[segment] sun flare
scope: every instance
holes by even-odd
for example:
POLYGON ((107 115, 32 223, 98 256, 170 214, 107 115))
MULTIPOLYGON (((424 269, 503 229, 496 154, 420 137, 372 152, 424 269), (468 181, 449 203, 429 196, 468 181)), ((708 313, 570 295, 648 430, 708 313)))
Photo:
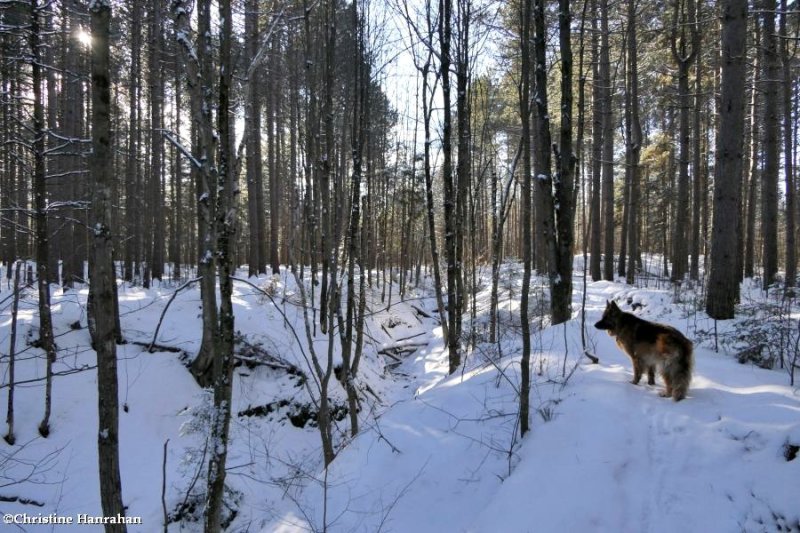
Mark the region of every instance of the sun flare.
POLYGON ((75 36, 78 41, 79 42, 86 47, 90 46, 92 41, 91 34, 83 28, 78 28, 75 33, 75 36))

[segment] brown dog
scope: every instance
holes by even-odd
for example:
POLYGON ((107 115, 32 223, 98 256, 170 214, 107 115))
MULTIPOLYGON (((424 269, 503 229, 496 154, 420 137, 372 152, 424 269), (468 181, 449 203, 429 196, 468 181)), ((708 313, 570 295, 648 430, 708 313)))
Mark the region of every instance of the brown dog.
POLYGON ((661 395, 679 401, 685 398, 691 379, 693 364, 693 344, 682 333, 670 326, 644 320, 630 313, 624 312, 613 302, 608 302, 602 318, 595 325, 596 329, 605 330, 615 339, 617 344, 632 360, 634 373, 631 383, 638 384, 645 369, 648 375, 648 384, 655 385, 655 371, 658 366, 667 389, 661 395))

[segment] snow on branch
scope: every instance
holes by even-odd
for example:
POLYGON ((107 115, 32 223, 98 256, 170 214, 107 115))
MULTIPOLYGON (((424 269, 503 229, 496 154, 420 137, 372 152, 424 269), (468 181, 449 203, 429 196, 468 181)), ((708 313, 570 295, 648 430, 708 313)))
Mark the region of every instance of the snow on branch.
POLYGON ((172 133, 166 130, 161 130, 165 138, 183 154, 191 163, 194 166, 198 169, 202 169, 203 165, 195 156, 193 156, 189 150, 181 144, 181 142, 172 135, 172 133))

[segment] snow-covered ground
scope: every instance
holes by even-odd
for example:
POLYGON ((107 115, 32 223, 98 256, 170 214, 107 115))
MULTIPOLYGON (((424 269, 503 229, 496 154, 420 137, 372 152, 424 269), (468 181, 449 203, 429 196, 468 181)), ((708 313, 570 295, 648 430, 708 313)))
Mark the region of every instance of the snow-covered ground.
MULTIPOLYGON (((800 531, 800 459, 788 460, 800 442, 800 391, 789 386, 787 372, 740 364, 729 354, 715 351, 702 332, 714 331, 712 323, 665 287, 637 289, 611 282, 588 283, 586 314, 588 348, 601 359, 593 366, 582 354, 579 310, 580 280, 576 271, 575 319, 565 326, 547 327, 533 334, 532 431, 520 441, 516 414, 520 349, 517 311, 519 268, 507 265, 502 282, 500 344, 477 343, 461 372, 447 376, 447 355, 439 326, 416 311, 436 308, 428 290, 417 290, 401 303, 396 292, 388 311, 377 288, 370 296, 367 342, 360 380, 362 433, 350 440, 348 418, 335 423, 339 453, 327 472, 322 467, 319 434, 313 426, 296 427, 289 416, 301 419, 313 385, 277 366, 287 362, 309 375, 308 354, 294 283, 290 278, 250 280, 273 294, 274 302, 245 283, 236 283, 236 327, 255 358, 270 354, 272 366, 240 367, 236 372, 232 445, 229 460, 230 501, 237 509, 230 531, 496 532, 551 531, 800 531), (627 312, 635 302, 639 316, 675 325, 691 338, 706 338, 695 350, 696 369, 687 400, 677 403, 658 397, 658 386, 630 385, 631 364, 609 336, 592 328, 609 299, 616 299, 627 312), (411 343, 418 349, 387 370, 380 348, 411 343)), ((43 358, 25 342, 36 337, 35 299, 30 291, 21 305, 16 399, 15 447, 0 441, 0 497, 30 501, 0 501, 0 512, 66 516, 101 515, 97 475, 96 373, 90 369, 56 377, 50 438, 39 438, 37 428, 43 409, 43 358)), ((162 530, 162 466, 166 440, 166 502, 169 513, 180 507, 188 517, 201 481, 194 482, 203 458, 203 407, 207 400, 176 352, 151 352, 133 342, 120 347, 121 452, 123 491, 128 516, 141 516, 143 525, 129 527, 130 532, 162 530)), ((60 357, 56 373, 95 364, 87 330, 69 328, 76 320, 85 326, 85 291, 63 294, 53 293, 53 311, 60 357)), ((175 287, 120 289, 123 330, 130 341, 149 342, 163 308, 175 287)), ((181 292, 166 315, 157 343, 195 353, 200 339, 199 292, 196 287, 181 292)), ((10 308, 7 301, 0 306, 0 349, 6 385, 10 308)), ((201 524, 187 520, 172 524, 169 531, 197 531, 201 524)), ((485 280, 477 311, 481 321, 488 307, 488 284, 485 280)), ((23 525, 21 531, 67 531, 73 527, 23 525)), ((317 330, 313 346, 322 351, 327 339, 317 330)), ((332 398, 339 403, 345 397, 336 382, 332 398)), ((5 406, 8 388, 1 388, 0 406, 5 406)))

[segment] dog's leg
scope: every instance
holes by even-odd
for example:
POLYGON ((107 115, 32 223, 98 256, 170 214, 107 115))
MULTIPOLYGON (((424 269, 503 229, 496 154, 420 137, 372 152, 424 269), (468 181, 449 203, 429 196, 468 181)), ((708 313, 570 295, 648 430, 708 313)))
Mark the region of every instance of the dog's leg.
POLYGON ((670 397, 677 402, 684 399, 688 388, 688 384, 684 376, 679 372, 672 375, 670 380, 671 386, 666 392, 665 396, 670 397))
POLYGON ((651 385, 655 385, 655 372, 656 368, 655 365, 649 365, 648 368, 648 384, 651 385))
POLYGON ((666 370, 662 372, 662 377, 664 381, 666 386, 665 390, 658 394, 662 397, 668 398, 672 396, 673 392, 672 380, 670 376, 666 370))
POLYGON ((643 373, 643 369, 641 364, 637 358, 632 357, 634 376, 631 383, 635 385, 638 385, 641 379, 643 373))

